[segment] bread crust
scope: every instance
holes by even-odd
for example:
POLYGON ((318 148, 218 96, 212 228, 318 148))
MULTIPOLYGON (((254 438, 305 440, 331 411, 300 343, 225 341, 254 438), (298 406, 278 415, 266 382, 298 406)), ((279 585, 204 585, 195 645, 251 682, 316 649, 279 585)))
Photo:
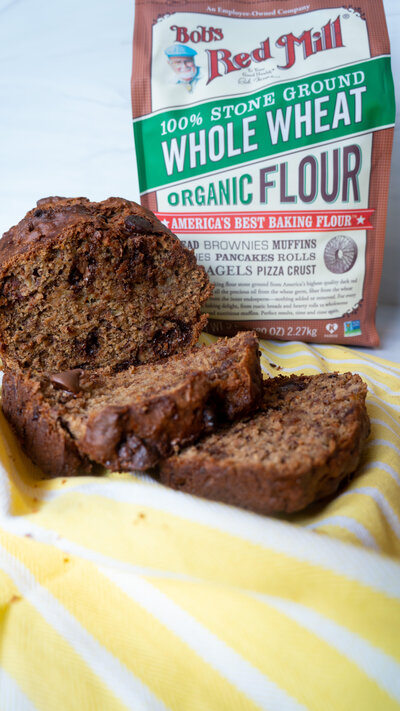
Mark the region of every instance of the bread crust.
POLYGON ((161 482, 173 488, 203 497, 228 503, 263 514, 283 512, 288 513, 299 511, 315 501, 334 493, 342 482, 358 468, 362 451, 370 430, 369 420, 365 404, 366 386, 358 375, 347 373, 310 376, 294 376, 273 378, 264 383, 264 397, 261 411, 252 417, 211 435, 195 445, 161 463, 159 473, 161 482))
POLYGON ((0 243, 0 280, 16 258, 35 250, 36 246, 54 243, 60 239, 60 234, 72 226, 76 228, 89 222, 99 229, 103 229, 107 223, 122 227, 126 217, 132 215, 144 218, 153 228, 149 233, 155 233, 166 236, 175 247, 192 255, 192 259, 195 264, 195 258, 194 254, 185 249, 179 240, 151 211, 136 203, 123 198, 111 197, 101 202, 91 202, 87 197, 77 197, 71 198, 56 196, 50 196, 38 200, 35 208, 31 209, 20 222, 4 233, 0 243))

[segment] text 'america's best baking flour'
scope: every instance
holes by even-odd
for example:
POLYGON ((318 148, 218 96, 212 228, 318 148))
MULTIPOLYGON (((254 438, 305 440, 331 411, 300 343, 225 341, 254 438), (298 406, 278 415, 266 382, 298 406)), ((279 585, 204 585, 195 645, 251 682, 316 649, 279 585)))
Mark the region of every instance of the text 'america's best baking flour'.
POLYGON ((382 264, 391 150, 395 110, 387 31, 381 0, 357 0, 357 7, 331 0, 311 0, 306 4, 285 0, 235 0, 218 3, 195 0, 136 0, 132 82, 134 130, 141 200, 189 247, 194 249, 215 287, 208 305, 210 333, 230 335, 240 328, 254 328, 262 337, 368 345, 379 343, 374 321, 382 264))

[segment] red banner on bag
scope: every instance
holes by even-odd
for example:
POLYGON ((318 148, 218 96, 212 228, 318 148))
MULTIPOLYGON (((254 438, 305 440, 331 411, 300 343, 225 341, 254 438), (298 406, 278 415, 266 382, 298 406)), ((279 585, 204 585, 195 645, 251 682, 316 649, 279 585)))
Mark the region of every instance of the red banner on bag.
POLYGON ((249 212, 205 212, 191 213, 157 212, 156 214, 160 221, 173 232, 178 234, 207 233, 234 233, 249 232, 254 233, 287 232, 294 230, 298 232, 313 232, 336 231, 340 229, 347 231, 373 229, 370 218, 374 210, 370 209, 351 210, 350 209, 331 211, 324 210, 281 212, 277 211, 249 212))

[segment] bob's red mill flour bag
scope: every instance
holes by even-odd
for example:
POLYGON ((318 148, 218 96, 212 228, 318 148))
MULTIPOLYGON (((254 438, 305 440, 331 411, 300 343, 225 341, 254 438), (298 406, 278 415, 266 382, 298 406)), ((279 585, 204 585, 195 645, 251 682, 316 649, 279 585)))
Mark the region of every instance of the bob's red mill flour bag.
POLYGON ((387 29, 381 0, 358 0, 354 6, 331 0, 260 0, 136 0, 132 85, 134 129, 141 200, 194 252, 215 286, 208 304, 210 333, 230 335, 239 328, 255 328, 261 337, 367 345, 379 345, 374 319, 382 265, 391 149, 395 109, 387 29))

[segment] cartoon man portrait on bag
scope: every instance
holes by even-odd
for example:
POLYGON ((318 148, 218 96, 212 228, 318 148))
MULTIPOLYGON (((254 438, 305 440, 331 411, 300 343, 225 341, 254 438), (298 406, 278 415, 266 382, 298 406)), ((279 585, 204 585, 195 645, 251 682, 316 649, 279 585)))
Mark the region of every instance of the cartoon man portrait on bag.
POLYGON ((168 59, 168 63, 176 76, 176 83, 185 86, 186 90, 191 92, 198 81, 200 77, 200 68, 196 66, 194 57, 198 54, 195 50, 188 46, 183 44, 176 44, 169 47, 164 51, 168 59))

